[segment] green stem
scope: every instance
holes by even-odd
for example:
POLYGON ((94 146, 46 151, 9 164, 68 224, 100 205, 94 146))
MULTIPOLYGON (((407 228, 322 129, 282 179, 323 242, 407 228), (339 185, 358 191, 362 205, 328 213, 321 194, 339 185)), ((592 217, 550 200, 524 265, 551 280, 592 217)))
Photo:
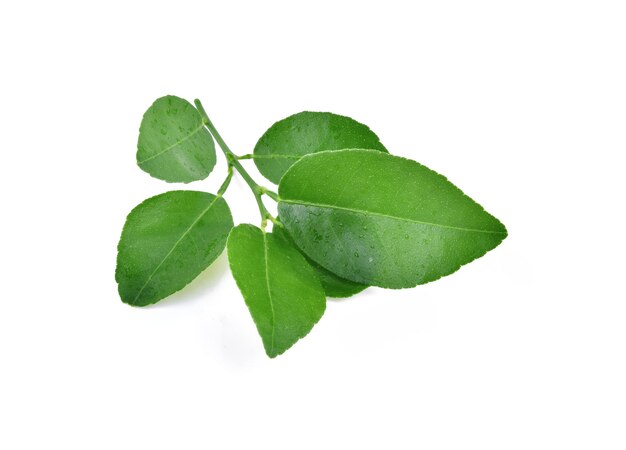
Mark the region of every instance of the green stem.
POLYGON ((223 195, 227 189, 233 176, 233 166, 230 164, 228 164, 228 174, 226 178, 220 187, 217 193, 218 198, 219 197, 223 196, 223 195))
POLYGON ((266 189, 265 188, 263 193, 267 195, 271 198, 276 201, 280 201, 279 200, 278 194, 270 190, 266 189))
POLYGON ((257 184, 239 162, 237 156, 232 152, 219 133, 209 118, 199 99, 195 99, 194 102, 203 119, 203 122, 209 130, 226 156, 229 166, 234 167, 246 182, 253 193, 262 219, 262 228, 264 231, 268 219, 273 222, 276 221, 267 210, 262 201, 262 194, 267 193, 271 196, 270 191, 263 187, 257 184))

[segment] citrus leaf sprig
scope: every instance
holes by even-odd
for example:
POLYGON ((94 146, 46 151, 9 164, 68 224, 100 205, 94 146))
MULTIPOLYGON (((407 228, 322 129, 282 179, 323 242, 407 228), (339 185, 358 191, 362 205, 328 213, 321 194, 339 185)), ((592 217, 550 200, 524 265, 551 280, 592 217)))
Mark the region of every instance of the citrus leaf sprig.
POLYGON ((170 191, 145 200, 128 214, 118 246, 116 280, 122 301, 133 306, 146 306, 162 300, 185 286, 216 260, 227 246, 230 268, 270 358, 280 355, 309 333, 325 311, 326 297, 349 297, 371 286, 396 289, 414 287, 450 274, 499 245, 508 235, 503 224, 441 175, 412 160, 391 155, 370 128, 350 118, 326 112, 300 112, 276 123, 259 139, 252 154, 236 156, 221 137, 198 99, 194 105, 179 97, 167 96, 157 99, 143 116, 137 148, 137 163, 142 170, 163 181, 187 183, 207 178, 216 164, 215 140, 227 160, 227 174, 216 194, 187 190, 170 191), (260 227, 243 223, 236 227, 224 196, 235 172, 239 174, 250 188, 260 213, 260 227), (240 162, 252 158, 263 176, 278 186, 278 193, 257 183, 240 162), (265 196, 278 203, 279 217, 273 217, 264 205, 265 196))

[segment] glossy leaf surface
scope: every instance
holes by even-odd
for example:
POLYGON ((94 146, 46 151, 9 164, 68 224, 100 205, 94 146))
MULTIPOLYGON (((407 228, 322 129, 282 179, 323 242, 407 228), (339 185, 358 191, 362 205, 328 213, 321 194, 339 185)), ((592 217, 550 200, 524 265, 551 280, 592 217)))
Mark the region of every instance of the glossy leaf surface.
MULTIPOLYGON (((368 287, 362 284, 351 281, 340 277, 323 267, 303 254, 311 266, 316 272, 319 279, 325 292, 326 296, 336 298, 345 298, 350 297, 362 291, 368 287)), ((284 228, 279 226, 274 226, 273 230, 273 234, 280 236, 292 242, 292 239, 284 228)))
POLYGON ((348 148, 365 148, 378 150, 386 152, 378 137, 367 126, 347 117, 326 112, 302 112, 286 118, 272 125, 259 140, 254 149, 254 161, 261 174, 277 185, 284 173, 298 160, 305 155, 326 150, 336 150, 348 148))
POLYGON ((212 170, 216 162, 216 158, 214 142, 209 132, 204 126, 200 114, 193 105, 181 98, 173 96, 158 98, 146 112, 141 123, 137 149, 137 163, 140 168, 156 178, 169 182, 190 182, 206 178, 212 170))
POLYGON ((292 166, 282 179, 279 188, 280 201, 278 207, 281 220, 300 249, 316 262, 341 277, 360 283, 390 288, 405 288, 432 281, 456 271, 463 265, 481 256, 498 245, 507 235, 504 225, 451 183, 446 178, 414 161, 371 150, 345 150, 308 155, 292 166))
POLYGON ((251 225, 243 224, 233 228, 228 240, 227 249, 232 274, 243 296, 262 339, 267 355, 272 358, 284 352, 296 342, 307 334, 323 315, 326 305, 324 292, 315 272, 306 260, 290 242, 271 233, 264 233, 258 228, 251 225))
POLYGON ((233 226, 233 220, 228 206, 224 199, 208 193, 192 191, 171 191, 148 199, 133 209, 127 218, 118 246, 116 278, 121 299, 126 303, 136 306, 143 306, 154 303, 181 289, 196 277, 214 261, 224 249, 228 235, 233 226))

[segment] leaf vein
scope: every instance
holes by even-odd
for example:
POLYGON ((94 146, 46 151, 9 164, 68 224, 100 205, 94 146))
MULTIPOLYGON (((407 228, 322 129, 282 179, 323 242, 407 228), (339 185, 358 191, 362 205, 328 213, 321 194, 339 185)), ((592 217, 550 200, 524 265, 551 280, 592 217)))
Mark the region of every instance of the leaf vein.
POLYGON ((272 329, 270 354, 274 352, 275 332, 276 325, 275 324, 275 314, 269 280, 268 257, 268 251, 267 236, 265 232, 263 232, 264 250, 264 260, 265 278, 268 295, 272 317, 272 329))
POLYGON ((297 205, 310 206, 314 207, 334 209, 346 211, 364 215, 369 215, 388 218, 413 223, 463 231, 472 232, 491 234, 498 234, 507 235, 506 231, 499 231, 475 229, 435 223, 423 221, 396 216, 376 212, 368 211, 345 207, 297 200, 288 200, 280 198, 280 202, 297 205))
POLYGON ((197 133, 203 128, 204 128, 204 124, 201 123, 199 127, 195 129, 189 134, 173 144, 167 147, 163 150, 158 153, 147 158, 141 161, 137 162, 138 165, 144 164, 144 163, 156 158, 178 146, 184 142, 189 139, 197 133))

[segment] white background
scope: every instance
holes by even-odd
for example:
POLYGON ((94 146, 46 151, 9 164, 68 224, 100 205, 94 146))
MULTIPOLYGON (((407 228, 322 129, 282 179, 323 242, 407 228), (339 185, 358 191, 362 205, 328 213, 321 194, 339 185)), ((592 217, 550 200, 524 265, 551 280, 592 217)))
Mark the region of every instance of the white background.
MULTIPOLYGON (((623 1, 318 2, 270 2, 97 2, 39 1, 3 2, 0 11, 2 286, 0 297, 0 448, 5 449, 362 449, 626 449, 626 312, 624 288, 624 153, 626 149, 626 15, 623 1), (445 175, 507 225, 510 235, 499 248, 438 282, 399 292, 373 289, 346 301, 329 301, 326 314, 310 335, 274 361, 267 358, 224 256, 182 292, 151 308, 135 309, 120 302, 114 278, 117 241, 127 212, 145 198, 183 185, 168 185, 148 176, 135 166, 136 135, 142 114, 152 101, 165 94, 201 98, 218 129, 236 153, 249 153, 262 133, 275 121, 301 110, 333 111, 369 124, 392 153, 414 159, 445 175)), ((239 178, 226 193, 236 221, 258 223, 255 201, 239 178)), ((223 158, 210 178, 186 188, 215 191, 224 176, 223 158)), ((249 160, 246 166, 260 179, 249 160)))

